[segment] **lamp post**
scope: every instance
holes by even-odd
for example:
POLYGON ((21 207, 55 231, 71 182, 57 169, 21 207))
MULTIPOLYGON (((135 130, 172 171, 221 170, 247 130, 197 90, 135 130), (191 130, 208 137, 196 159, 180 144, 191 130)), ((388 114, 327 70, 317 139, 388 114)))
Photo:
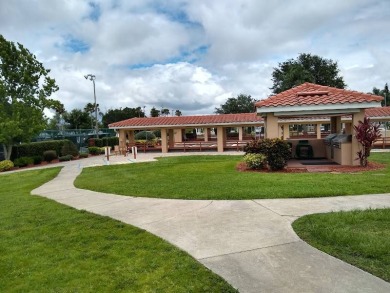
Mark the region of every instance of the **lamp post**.
POLYGON ((95 122, 96 122, 95 126, 96 138, 99 138, 98 131, 99 131, 98 126, 97 110, 96 95, 95 86, 95 82, 96 76, 91 74, 88 74, 84 76, 85 78, 91 80, 93 83, 94 99, 95 117, 95 122))

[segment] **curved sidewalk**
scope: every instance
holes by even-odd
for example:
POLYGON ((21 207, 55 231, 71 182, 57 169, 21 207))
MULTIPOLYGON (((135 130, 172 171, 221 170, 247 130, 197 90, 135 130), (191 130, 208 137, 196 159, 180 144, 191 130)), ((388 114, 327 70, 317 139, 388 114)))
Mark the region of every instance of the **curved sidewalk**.
MULTIPOLYGON (((81 172, 83 166, 104 164, 101 158, 94 161, 82 161, 69 162, 55 179, 32 191, 32 194, 46 197, 75 208, 110 217, 141 228, 155 234, 186 251, 207 267, 224 278, 241 292, 390 292, 390 284, 376 277, 313 248, 304 242, 294 233, 291 224, 297 217, 312 213, 357 209, 390 207, 390 194, 334 197, 327 198, 279 199, 253 200, 180 200, 141 198, 94 192, 75 188, 72 182, 81 172)), ((112 163, 129 163, 129 157, 112 158, 112 163)), ((152 160, 152 157, 141 154, 137 161, 152 160)))

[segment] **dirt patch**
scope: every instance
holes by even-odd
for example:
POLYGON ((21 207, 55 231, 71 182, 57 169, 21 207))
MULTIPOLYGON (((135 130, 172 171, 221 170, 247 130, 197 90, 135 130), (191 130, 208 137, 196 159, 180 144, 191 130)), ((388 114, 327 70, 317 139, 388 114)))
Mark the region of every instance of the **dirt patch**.
POLYGON ((387 167, 383 164, 373 162, 369 162, 367 167, 355 166, 342 166, 338 165, 324 166, 314 166, 290 167, 286 167, 285 169, 278 171, 270 171, 269 169, 255 170, 249 169, 245 163, 246 162, 239 162, 236 166, 236 170, 240 172, 247 172, 270 173, 303 173, 309 172, 311 173, 316 172, 343 173, 354 173, 370 171, 377 170, 381 170, 387 167))

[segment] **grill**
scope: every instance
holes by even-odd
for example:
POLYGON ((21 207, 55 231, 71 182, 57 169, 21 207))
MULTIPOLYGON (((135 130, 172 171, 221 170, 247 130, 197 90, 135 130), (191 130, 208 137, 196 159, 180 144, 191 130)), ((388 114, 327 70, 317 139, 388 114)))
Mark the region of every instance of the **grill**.
POLYGON ((332 144, 332 140, 338 135, 334 133, 332 134, 330 134, 324 138, 324 144, 328 146, 331 146, 332 144))
POLYGON ((352 140, 352 135, 350 134, 340 134, 342 135, 337 135, 336 137, 332 139, 332 146, 339 149, 341 148, 341 144, 351 142, 352 140))

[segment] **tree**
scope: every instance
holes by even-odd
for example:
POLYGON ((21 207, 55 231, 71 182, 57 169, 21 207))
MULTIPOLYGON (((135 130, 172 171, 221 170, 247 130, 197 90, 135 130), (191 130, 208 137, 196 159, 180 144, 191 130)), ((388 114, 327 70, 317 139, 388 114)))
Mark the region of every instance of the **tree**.
POLYGON ((170 110, 166 108, 161 109, 161 113, 160 111, 161 116, 169 116, 170 112, 170 110))
POLYGON ((358 157, 361 166, 366 167, 368 164, 368 157, 370 156, 370 152, 375 141, 379 139, 381 135, 379 128, 379 124, 375 124, 371 123, 369 118, 365 117, 363 121, 358 121, 358 125, 354 125, 353 127, 355 131, 355 136, 357 140, 361 146, 361 150, 357 152, 358 157))
POLYGON ((5 158, 10 160, 12 149, 12 145, 16 143, 29 141, 45 128, 46 124, 46 119, 44 113, 44 109, 60 109, 61 102, 49 98, 51 94, 59 89, 54 80, 49 77, 50 70, 44 68, 43 64, 39 62, 33 54, 21 44, 8 41, 0 34, 0 144, 3 144, 5 158))
POLYGON ((228 99, 225 104, 220 105, 220 108, 215 108, 215 113, 218 114, 226 114, 247 113, 252 113, 256 110, 255 109, 254 103, 257 101, 250 97, 250 95, 241 94, 236 97, 235 99, 234 97, 228 99))
POLYGON ((305 82, 309 82, 321 85, 334 87, 344 89, 346 85, 343 79, 339 74, 338 64, 332 60, 322 58, 316 55, 306 54, 302 53, 295 59, 291 59, 281 63, 274 70, 272 74, 272 80, 273 84, 272 88, 274 95, 299 85, 305 82))
POLYGON ((379 88, 374 87, 372 93, 376 95, 383 96, 385 99, 381 101, 382 106, 390 106, 390 94, 388 86, 388 84, 386 83, 383 90, 377 89, 379 88))
POLYGON ((176 110, 175 112, 175 116, 182 116, 182 112, 180 110, 176 110))
POLYGON ((125 107, 123 110, 122 108, 116 109, 111 109, 106 112, 103 116, 102 118, 103 126, 107 128, 109 124, 120 121, 137 117, 145 117, 145 115, 141 108, 142 107, 132 108, 125 107))
POLYGON ((154 107, 150 110, 150 116, 153 117, 159 117, 160 115, 160 111, 158 110, 154 107))
POLYGON ((73 109, 70 113, 67 112, 63 114, 64 119, 68 124, 69 122, 69 128, 72 129, 90 129, 90 117, 88 113, 79 109, 73 109))

